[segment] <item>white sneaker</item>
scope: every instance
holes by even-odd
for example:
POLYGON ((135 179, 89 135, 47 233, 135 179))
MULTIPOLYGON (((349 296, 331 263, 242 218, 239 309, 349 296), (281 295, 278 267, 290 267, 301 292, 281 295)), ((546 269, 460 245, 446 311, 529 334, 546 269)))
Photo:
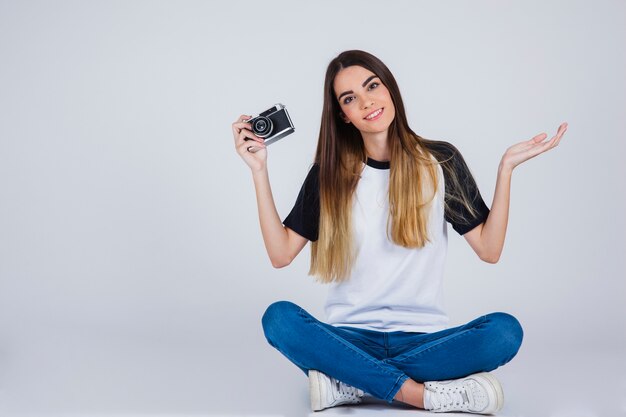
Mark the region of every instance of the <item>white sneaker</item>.
POLYGON ((504 398, 502 387, 496 378, 492 375, 486 372, 482 372, 458 379, 445 381, 432 381, 424 383, 424 402, 426 409, 436 412, 463 411, 462 412, 489 414, 499 411, 503 406, 504 398))
POLYGON ((361 390, 346 384, 334 378, 328 376, 316 370, 308 370, 311 407, 313 411, 318 411, 327 408, 345 404, 357 404, 361 402, 364 392, 361 390))

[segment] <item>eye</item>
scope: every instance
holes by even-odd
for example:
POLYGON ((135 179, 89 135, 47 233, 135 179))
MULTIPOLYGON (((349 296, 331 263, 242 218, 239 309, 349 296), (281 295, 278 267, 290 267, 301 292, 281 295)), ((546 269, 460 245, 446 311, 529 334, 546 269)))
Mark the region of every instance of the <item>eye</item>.
MULTIPOLYGON (((379 85, 379 83, 378 82, 374 82, 369 85, 369 89, 377 88, 379 85)), ((347 98, 343 100, 343 104, 348 104, 353 100, 347 101, 353 97, 347 97, 347 98)))

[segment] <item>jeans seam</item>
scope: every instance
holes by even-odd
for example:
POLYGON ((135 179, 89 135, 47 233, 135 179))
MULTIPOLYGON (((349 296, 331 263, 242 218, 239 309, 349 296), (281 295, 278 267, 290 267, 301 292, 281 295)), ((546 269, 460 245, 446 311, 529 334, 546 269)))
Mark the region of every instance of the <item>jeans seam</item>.
POLYGON ((410 358, 420 355, 433 349, 438 348, 442 345, 448 342, 467 335, 476 330, 476 328, 471 328, 462 332, 451 335, 452 337, 446 338, 438 343, 432 345, 425 349, 409 354, 405 354, 393 359, 394 362, 403 362, 410 358))
POLYGON ((387 402, 392 402, 395 395, 401 388, 405 381, 409 380, 410 379, 408 375, 403 374, 398 377, 398 378, 391 389, 387 393, 384 398, 387 402))
POLYGON ((441 345, 442 344, 448 341, 467 334, 472 331, 477 330, 477 327, 483 324, 487 321, 487 314, 480 316, 475 320, 481 320, 477 324, 461 332, 454 333, 440 342, 428 347, 429 348, 408 355, 406 354, 401 355, 398 357, 393 359, 394 362, 403 362, 407 359, 411 357, 419 355, 441 345))
MULTIPOLYGON (((395 376, 395 374, 384 368, 380 364, 368 357, 363 355, 356 347, 346 343, 343 339, 331 332, 323 326, 318 323, 314 321, 311 323, 319 329, 323 331, 323 333, 335 340, 339 342, 342 347, 356 354, 363 359, 379 368, 383 372, 391 376, 395 376)), ((311 320, 307 315, 302 315, 305 320, 311 320)), ((398 370, 402 375, 402 372, 398 370)))

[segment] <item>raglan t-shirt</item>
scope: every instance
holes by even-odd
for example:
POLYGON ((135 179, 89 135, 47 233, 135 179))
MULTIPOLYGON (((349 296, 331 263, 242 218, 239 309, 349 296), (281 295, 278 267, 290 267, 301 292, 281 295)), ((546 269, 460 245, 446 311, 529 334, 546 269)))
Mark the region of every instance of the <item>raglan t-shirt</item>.
MULTIPOLYGON (((352 208, 353 231, 357 250, 355 263, 347 280, 339 283, 330 283, 325 306, 326 322, 334 326, 347 326, 379 331, 434 332, 448 328, 449 318, 444 310, 443 287, 444 266, 447 252, 447 222, 451 223, 456 233, 463 235, 486 220, 490 210, 484 202, 472 175, 458 150, 451 144, 441 141, 430 141, 428 145, 441 160, 446 160, 458 177, 457 186, 464 187, 478 216, 472 217, 464 206, 448 196, 459 192, 453 188, 455 184, 438 164, 438 189, 430 207, 428 227, 430 241, 422 248, 405 248, 392 242, 387 236, 387 218, 389 214, 389 201, 388 197, 390 161, 379 161, 369 158, 362 165, 361 177, 356 188, 352 208), (464 215, 452 216, 451 210, 464 215), (471 219, 466 222, 459 218, 471 219)), ((312 164, 292 209, 282 223, 310 241, 317 241, 319 230, 319 164, 312 164)))

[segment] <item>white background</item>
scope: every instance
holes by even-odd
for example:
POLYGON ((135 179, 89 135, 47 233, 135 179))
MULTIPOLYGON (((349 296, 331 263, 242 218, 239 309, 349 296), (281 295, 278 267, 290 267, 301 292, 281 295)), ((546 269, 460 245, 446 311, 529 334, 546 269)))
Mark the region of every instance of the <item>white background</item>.
MULTIPOLYGON (((248 167, 235 152, 230 124, 242 114, 255 114, 280 101, 288 107, 297 132, 268 147, 268 163, 275 204, 282 220, 288 215, 313 158, 319 133, 324 75, 328 62, 344 49, 363 49, 379 57, 397 78, 412 129, 424 137, 452 142, 461 150, 487 203, 491 207, 499 159, 507 147, 545 131, 552 137, 561 121, 570 125, 559 147, 521 165, 514 171, 507 241, 499 264, 483 264, 451 226, 446 276, 446 303, 453 326, 491 311, 514 313, 526 330, 521 351, 506 368, 524 370, 529 381, 550 373, 541 369, 571 356, 577 369, 596 370, 599 362, 605 363, 609 392, 621 392, 600 401, 609 412, 626 412, 626 379, 610 371, 626 363, 626 268, 625 253, 626 3, 622 1, 342 1, 291 2, 287 1, 2 1, 0 12, 0 414, 112 414, 293 415, 308 412, 305 375, 266 343, 259 320, 272 301, 289 299, 321 318, 326 288, 308 276, 309 246, 285 269, 272 269, 260 232, 254 188, 248 167)), ((534 402, 510 391, 509 414, 522 414, 534 402)), ((569 405, 586 400, 591 414, 596 405, 585 390, 566 394, 569 405)), ((588 386, 590 380, 568 366, 572 387, 588 386)), ((558 413, 559 402, 545 402, 545 413, 558 413)), ((512 388, 516 378, 502 374, 512 388)))

